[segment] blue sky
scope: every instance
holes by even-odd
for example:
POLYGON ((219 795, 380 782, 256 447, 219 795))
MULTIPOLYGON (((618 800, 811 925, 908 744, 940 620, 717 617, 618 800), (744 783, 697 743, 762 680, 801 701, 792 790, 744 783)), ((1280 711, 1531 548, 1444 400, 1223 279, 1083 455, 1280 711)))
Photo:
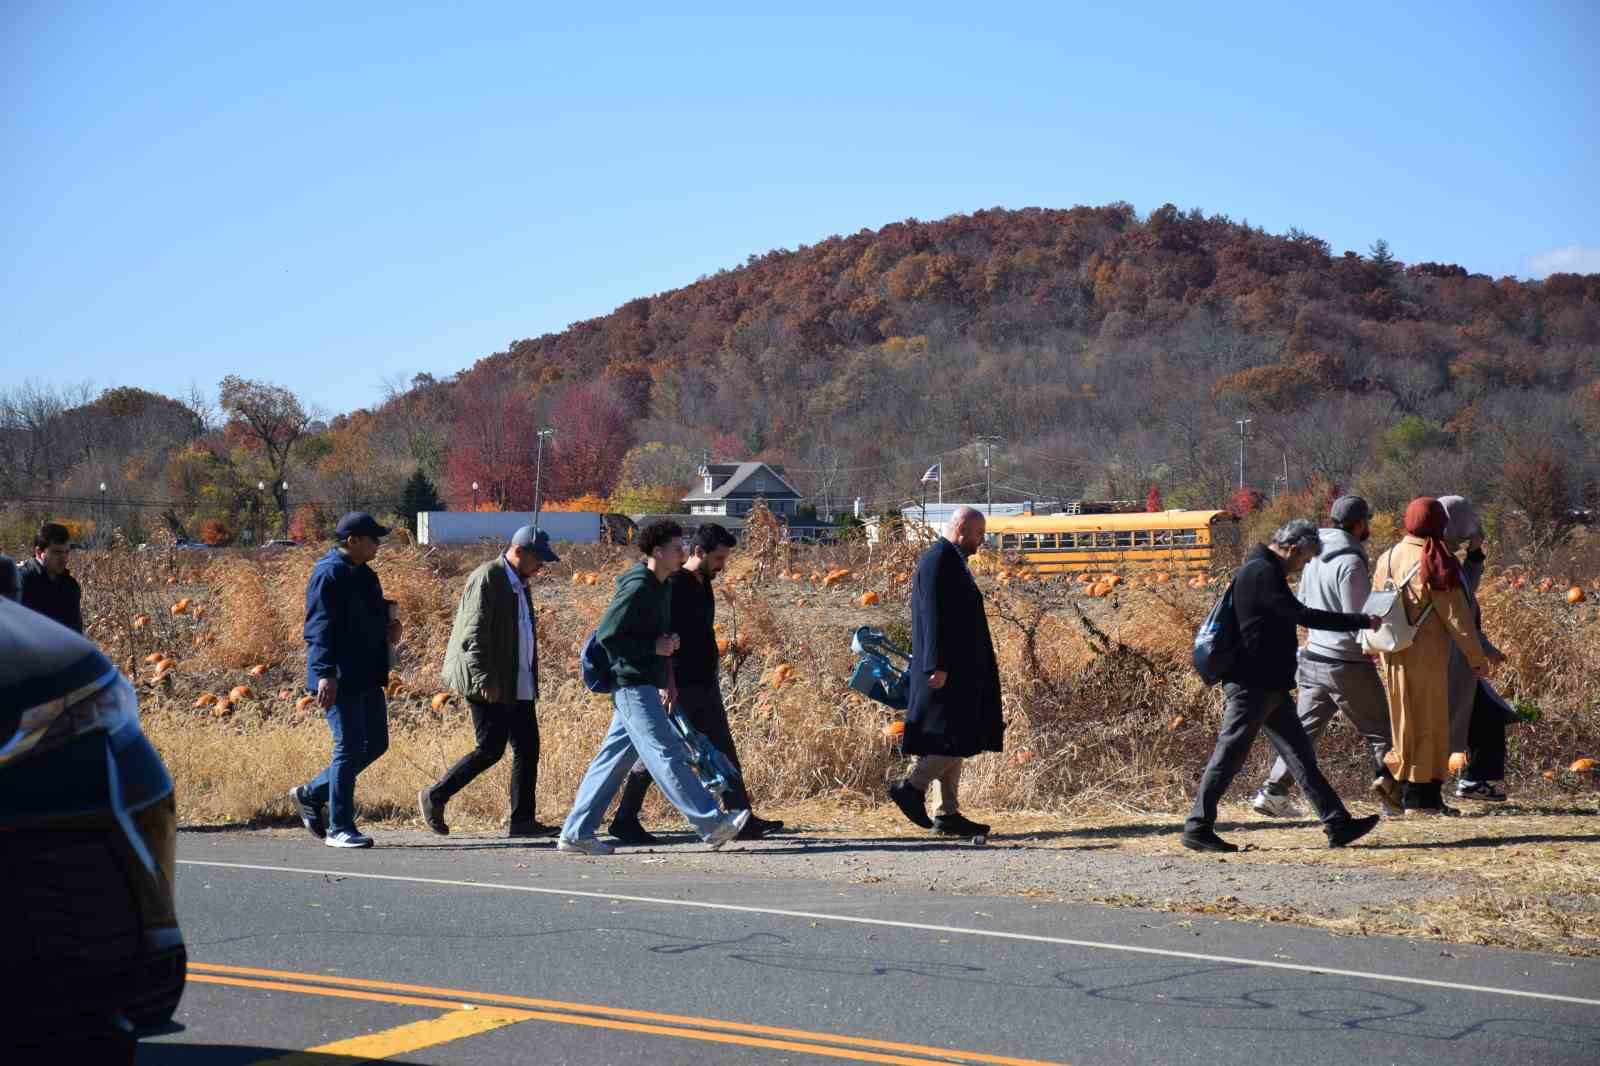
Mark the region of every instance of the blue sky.
POLYGON ((517 339, 550 332, 759 254, 913 216, 926 219, 991 207, 1066 206, 1127 200, 1144 213, 1168 201, 1282 231, 1293 225, 1361 252, 1382 236, 1401 259, 1450 261, 1493 275, 1600 269, 1598 3, 1222 5, 809 5, 803 17, 751 13, 752 5, 607 5, 596 15, 539 4, 70 3, 58 0, 0 0, 0 345, 7 377, 185 391, 232 372, 281 382, 330 413, 374 402, 386 375, 455 371, 517 339))

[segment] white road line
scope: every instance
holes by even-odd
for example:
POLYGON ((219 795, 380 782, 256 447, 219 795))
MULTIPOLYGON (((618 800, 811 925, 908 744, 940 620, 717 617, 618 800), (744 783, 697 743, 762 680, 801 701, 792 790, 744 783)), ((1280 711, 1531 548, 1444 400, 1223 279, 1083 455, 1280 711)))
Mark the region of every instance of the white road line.
POLYGON ((1600 1007, 1600 999, 1353 970, 1033 934, 836 914, 698 901, 474 881, 200 860, 178 860, 178 865, 360 879, 502 891, 755 914, 1031 942, 1205 962, 1335 976, 1600 1007))

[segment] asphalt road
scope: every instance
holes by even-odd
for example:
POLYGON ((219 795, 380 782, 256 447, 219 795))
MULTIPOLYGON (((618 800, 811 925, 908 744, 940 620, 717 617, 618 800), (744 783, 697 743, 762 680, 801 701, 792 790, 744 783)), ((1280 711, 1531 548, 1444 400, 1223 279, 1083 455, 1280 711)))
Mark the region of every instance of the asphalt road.
POLYGON ((183 833, 179 839, 179 908, 192 962, 178 1030, 145 1041, 140 1066, 228 1066, 274 1060, 315 1066, 378 1059, 415 1064, 820 1063, 825 1061, 1114 1064, 1271 1062, 1296 1064, 1488 1062, 1593 1063, 1600 1060, 1600 962, 1397 939, 1339 937, 1303 927, 1228 922, 1137 910, 800 879, 754 880, 745 875, 750 853, 731 848, 692 872, 639 853, 589 860, 493 839, 384 834, 392 846, 351 853, 285 834, 183 833))

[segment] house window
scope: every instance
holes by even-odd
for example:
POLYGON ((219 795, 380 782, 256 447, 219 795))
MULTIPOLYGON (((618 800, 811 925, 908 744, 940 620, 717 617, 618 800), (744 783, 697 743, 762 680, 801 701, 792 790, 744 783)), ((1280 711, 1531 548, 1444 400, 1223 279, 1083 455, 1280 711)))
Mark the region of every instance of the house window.
POLYGON ((708 493, 713 492, 713 478, 708 475, 704 479, 704 491, 708 493))

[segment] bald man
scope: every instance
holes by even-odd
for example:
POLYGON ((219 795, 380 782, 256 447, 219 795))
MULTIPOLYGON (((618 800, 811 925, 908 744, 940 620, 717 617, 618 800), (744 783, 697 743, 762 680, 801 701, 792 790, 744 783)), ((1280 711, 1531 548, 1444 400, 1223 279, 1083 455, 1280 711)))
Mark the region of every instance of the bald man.
POLYGON ((941 538, 920 556, 912 590, 912 657, 910 667, 910 698, 902 749, 916 760, 906 778, 888 789, 890 797, 912 823, 946 836, 987 836, 990 826, 966 819, 959 811, 958 784, 964 760, 984 751, 1002 751, 1003 729, 999 675, 982 596, 965 561, 981 547, 987 523, 982 512, 963 506, 952 515, 941 538), (940 786, 937 816, 930 821, 926 811, 926 790, 936 780, 940 786))

